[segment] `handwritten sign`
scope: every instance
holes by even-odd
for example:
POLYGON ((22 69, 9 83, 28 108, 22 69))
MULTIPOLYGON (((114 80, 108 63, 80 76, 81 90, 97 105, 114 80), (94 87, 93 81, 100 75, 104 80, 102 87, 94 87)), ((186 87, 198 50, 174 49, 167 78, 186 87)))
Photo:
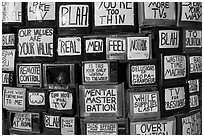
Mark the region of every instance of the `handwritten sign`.
POLYGON ((201 73, 202 71, 202 56, 191 56, 189 57, 190 63, 189 61, 190 65, 190 73, 201 73))
POLYGON ((87 5, 61 5, 59 8, 59 27, 88 27, 89 25, 89 6, 87 5))
POLYGON ((34 28, 32 29, 19 29, 18 34, 18 56, 21 57, 53 57, 53 31, 55 31, 51 28, 34 28))
POLYGON ((155 65, 132 65, 131 68, 130 72, 131 78, 131 85, 144 84, 152 84, 156 82, 156 69, 155 65))
POLYGON ((161 121, 141 122, 130 123, 130 134, 133 135, 175 135, 174 127, 175 125, 173 120, 159 120, 161 121))
POLYGON ((180 108, 184 107, 186 102, 185 95, 185 91, 184 87, 175 87, 173 88, 166 88, 165 91, 165 110, 171 110, 180 108))
POLYGON ((15 44, 15 34, 2 34, 2 44, 3 48, 5 46, 14 46, 15 44))
POLYGON ((60 91, 56 92, 51 92, 49 96, 50 108, 58 110, 68 110, 72 109, 72 105, 73 101, 72 93, 60 91))
POLYGON ((186 117, 182 118, 182 135, 201 135, 202 129, 201 114, 202 113, 198 112, 196 113, 186 117))
POLYGON ((186 57, 182 55, 172 55, 168 56, 164 56, 164 79, 170 79, 181 78, 186 77, 186 57))
POLYGON ((84 90, 85 94, 85 112, 88 113, 116 113, 117 111, 117 106, 118 102, 117 97, 117 89, 113 88, 108 88, 106 89, 86 89, 84 90))
POLYGON ((7 108, 8 110, 12 109, 10 110, 16 110, 20 111, 25 109, 25 99, 26 89, 24 88, 20 88, 8 87, 4 87, 3 91, 4 93, 4 108, 7 108))
POLYGON ((136 94, 132 96, 133 100, 133 113, 145 113, 154 112, 158 112, 158 95, 155 93, 146 93, 148 94, 144 93, 145 94, 140 93, 142 94, 136 94))
POLYGON ((194 79, 196 80, 188 80, 189 88, 189 93, 199 92, 199 79, 194 79))
POLYGON ((190 99, 189 100, 190 104, 190 108, 193 108, 199 106, 199 95, 190 95, 190 99))
POLYGON ((86 53, 102 53, 103 51, 103 49, 104 45, 102 44, 104 44, 102 39, 88 39, 90 40, 86 40, 85 43, 86 49, 86 53))
POLYGON ((29 101, 29 105, 38 105, 36 106, 41 105, 45 105, 45 93, 31 92, 29 92, 29 96, 28 101, 29 101))
POLYGON ((75 135, 75 119, 71 117, 61 117, 61 134, 64 135, 75 135))
POLYGON ((127 57, 129 60, 142 59, 149 59, 150 57, 150 42, 149 37, 127 37, 127 57))
POLYGON ((179 46, 179 31, 175 30, 160 30, 159 33, 159 48, 178 48, 179 46))
POLYGON ((41 82, 41 65, 39 64, 16 64, 19 66, 18 71, 18 78, 19 84, 28 84, 30 85, 35 84, 39 84, 40 86, 41 82))
POLYGON ((15 113, 13 120, 12 124, 13 122, 13 128, 21 129, 26 130, 32 130, 32 124, 31 113, 15 113))
POLYGON ((3 23, 8 22, 12 22, 21 23, 22 21, 22 3, 20 2, 2 2, 2 21, 3 23))
POLYGON ((81 38, 79 37, 68 37, 64 38, 58 38, 58 46, 57 53, 58 51, 58 56, 68 56, 81 55, 81 38))
POLYGON ((201 48, 202 44, 202 31, 200 30, 186 30, 185 33, 186 34, 185 45, 187 48, 192 48, 197 47, 201 48))
POLYGON ((14 71, 15 56, 15 49, 2 49, 2 71, 14 71))
POLYGON ((85 63, 84 66, 84 73, 85 81, 88 82, 93 82, 108 81, 109 79, 109 70, 108 63, 85 63))
POLYGON ((44 115, 44 126, 47 128, 60 128, 60 116, 54 116, 48 115, 44 115))
POLYGON ((87 130, 87 135, 117 135, 117 133, 118 127, 116 123, 87 123, 86 132, 87 130))
POLYGON ((202 2, 182 2, 182 10, 181 17, 181 21, 189 21, 202 22, 202 2))
POLYGON ((55 3, 53 2, 28 2, 28 8, 27 13, 28 17, 28 21, 43 20, 55 20, 55 3))
POLYGON ((134 25, 134 11, 133 2, 95 2, 94 4, 95 22, 95 26, 104 26, 121 25, 134 25))
POLYGON ((159 19, 163 20, 164 19, 171 20, 175 20, 175 3, 173 2, 144 2, 145 18, 146 19, 159 19))
POLYGON ((9 75, 11 74, 7 73, 2 73, 2 84, 5 85, 9 85, 10 81, 10 76, 9 75))

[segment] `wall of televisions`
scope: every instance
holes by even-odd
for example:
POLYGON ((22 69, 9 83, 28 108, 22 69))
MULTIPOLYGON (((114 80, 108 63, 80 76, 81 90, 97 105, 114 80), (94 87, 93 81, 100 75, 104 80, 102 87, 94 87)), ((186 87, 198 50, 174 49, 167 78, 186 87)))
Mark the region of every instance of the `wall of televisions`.
POLYGON ((2 105, 2 122, 3 134, 34 135, 38 134, 45 135, 73 135, 77 134, 88 135, 159 135, 202 134, 201 110, 202 106, 202 49, 202 2, 197 2, 2 2, 2 105))

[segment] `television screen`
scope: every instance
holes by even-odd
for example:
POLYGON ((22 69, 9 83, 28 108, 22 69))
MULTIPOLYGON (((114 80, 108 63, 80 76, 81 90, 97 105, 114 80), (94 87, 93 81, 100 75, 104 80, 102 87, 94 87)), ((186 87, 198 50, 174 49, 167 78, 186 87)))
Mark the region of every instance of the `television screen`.
POLYGON ((152 59, 150 60, 143 60, 139 61, 129 62, 128 67, 127 73, 128 79, 128 86, 131 87, 141 87, 157 85, 158 80, 157 75, 157 64, 156 60, 152 59))
POLYGON ((202 48, 202 30, 200 29, 189 29, 185 28, 187 29, 183 29, 183 36, 184 40, 183 38, 184 51, 187 52, 191 53, 196 52, 200 52, 202 48))
POLYGON ((60 33, 65 33, 74 34, 72 33, 79 34, 77 33, 89 34, 90 32, 90 27, 91 23, 90 21, 91 17, 91 12, 90 8, 91 4, 86 2, 61 2, 57 3, 57 11, 58 15, 57 19, 58 31, 60 33))
POLYGON ((14 47, 15 45, 15 34, 13 33, 8 33, 6 34, 2 34, 2 47, 14 47))
POLYGON ((201 92, 200 91, 200 86, 201 82, 200 84, 200 79, 192 79, 188 80, 189 89, 189 93, 201 92))
POLYGON ((109 60, 126 60, 127 56, 126 53, 127 55, 126 41, 126 37, 118 36, 117 37, 112 35, 113 36, 110 36, 106 37, 106 59, 109 60))
POLYGON ((200 107, 201 103, 201 99, 202 101, 201 96, 198 92, 198 94, 190 94, 190 98, 189 101, 190 105, 190 109, 195 109, 200 107))
POLYGON ((10 112, 9 114, 10 124, 9 122, 11 130, 18 131, 26 131, 31 133, 29 134, 34 133, 40 133, 41 129, 40 130, 41 126, 41 122, 40 115, 39 113, 25 112, 10 112))
POLYGON ((138 8, 139 26, 157 26, 172 25, 176 25, 176 6, 175 2, 139 2, 138 4, 138 8))
POLYGON ((71 115, 73 115, 76 109, 75 102, 75 96, 73 92, 75 91, 72 90, 48 90, 47 94, 48 94, 49 101, 49 105, 48 112, 58 113, 62 114, 63 113, 71 115))
POLYGON ((2 85, 11 86, 15 85, 14 84, 15 79, 14 72, 2 72, 2 85))
POLYGON ((202 133, 202 116, 201 111, 200 109, 196 109, 198 110, 190 111, 189 113, 181 115, 177 117, 177 123, 178 127, 181 127, 179 128, 178 129, 178 135, 201 135, 202 133))
POLYGON ((16 50, 14 49, 2 49, 2 71, 14 71, 15 59, 15 54, 16 50))
POLYGON ((18 32, 18 47, 17 45, 18 51, 18 56, 19 60, 27 61, 26 60, 26 59, 30 61, 30 59, 38 60, 40 58, 41 60, 46 59, 52 59, 54 56, 54 36, 54 29, 52 28, 26 28, 22 29, 19 29, 18 32))
POLYGON ((138 122, 130 121, 130 135, 176 135, 176 118, 172 117, 167 117, 167 118, 159 120, 146 121, 138 122))
POLYGON ((11 23, 13 24, 17 24, 22 23, 22 19, 23 21, 22 16, 23 16, 22 13, 23 15, 22 8, 22 2, 2 2, 2 23, 5 24, 11 23))
POLYGON ((67 60, 73 61, 74 60, 80 60, 78 61, 82 60, 82 41, 81 37, 77 36, 60 36, 58 37, 57 56, 58 54, 57 59, 58 61, 62 61, 66 59, 67 60))
POLYGON ((103 116, 103 117, 107 116, 122 117, 123 115, 123 108, 122 104, 124 104, 124 85, 122 84, 118 85, 97 85, 87 86, 81 85, 79 86, 80 104, 81 102, 80 109, 80 116, 84 117, 97 116, 103 116))
POLYGON ((148 119, 159 119, 160 117, 160 105, 159 92, 157 91, 153 91, 145 92, 147 91, 138 92, 135 90, 137 92, 129 92, 129 99, 127 99, 129 103, 129 116, 130 118, 135 120, 148 119))
POLYGON ((197 54, 193 55, 189 55, 188 57, 189 69, 189 75, 191 76, 195 76, 196 73, 198 75, 201 76, 202 70, 202 55, 198 56, 198 54, 196 55, 197 54))
POLYGON ((59 115, 53 114, 43 113, 43 120, 44 118, 43 123, 43 134, 52 135, 60 135, 61 133, 60 125, 61 119, 60 121, 61 116, 59 115))
POLYGON ((151 38, 149 37, 138 37, 140 36, 135 37, 131 36, 133 37, 127 37, 127 60, 135 60, 146 59, 150 59, 151 57, 151 38))
POLYGON ((4 87, 3 90, 3 108, 7 109, 8 110, 24 111, 26 108, 26 88, 22 88, 10 87, 4 87))
POLYGON ((69 87, 74 85, 75 83, 75 64, 43 64, 43 72, 44 76, 43 79, 44 87, 51 89, 69 89, 69 87))
POLYGON ((64 135, 75 135, 77 130, 76 129, 77 126, 76 125, 75 117, 61 117, 61 134, 64 135))
POLYGON ((92 84, 111 83, 117 84, 118 82, 118 63, 115 61, 109 62, 111 61, 85 61, 83 62, 82 63, 82 67, 83 77, 82 75, 83 80, 83 84, 92 84))
POLYGON ((17 86, 20 87, 41 87, 42 85, 42 74, 41 63, 17 63, 16 65, 17 81, 17 86))

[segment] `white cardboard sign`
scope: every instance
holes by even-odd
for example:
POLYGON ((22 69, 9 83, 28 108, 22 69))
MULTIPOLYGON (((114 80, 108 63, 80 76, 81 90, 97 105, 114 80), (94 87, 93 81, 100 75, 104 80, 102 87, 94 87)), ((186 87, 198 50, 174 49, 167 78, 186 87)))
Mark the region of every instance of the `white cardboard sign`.
POLYGON ((107 52, 110 54, 112 54, 125 53, 126 51, 126 40, 122 38, 106 38, 106 46, 108 47, 107 50, 108 48, 107 52))
POLYGON ((67 37, 63 38, 58 38, 58 46, 57 53, 58 51, 58 56, 70 56, 81 55, 81 38, 79 37, 67 37))
POLYGON ((15 34, 2 34, 2 44, 3 48, 5 46, 15 46, 15 34))
POLYGON ((192 48, 197 47, 201 48, 202 46, 202 31, 200 30, 186 30, 185 35, 186 33, 185 46, 188 48, 192 48))
POLYGON ((191 56, 189 57, 190 63, 189 61, 190 65, 190 73, 201 73, 202 71, 202 56, 191 56))
POLYGON ((185 95, 185 91, 184 87, 175 87, 173 88, 166 88, 165 91, 165 110, 171 110, 181 108, 185 106, 186 102, 185 95))
POLYGON ((54 129, 59 128, 60 128, 60 116, 54 116, 48 115, 44 115, 44 123, 45 127, 50 128, 56 128, 54 129))
POLYGON ((159 33, 159 48, 179 48, 179 31, 177 30, 160 30, 159 33))
POLYGON ((86 127, 87 135, 117 135, 117 132, 118 128, 116 123, 87 123, 87 129, 86 127))
POLYGON ((75 119, 71 117, 61 117, 61 134, 64 135, 74 135, 75 133, 75 119))
POLYGON ((190 99, 189 100, 190 104, 190 108, 193 108, 199 106, 199 96, 197 95, 190 95, 190 99))
POLYGON ((29 99, 29 105, 45 105, 45 93, 31 92, 30 92, 28 96, 29 96, 28 101, 29 99))
POLYGON ((2 71, 14 71, 15 56, 15 51, 17 50, 13 49, 2 49, 2 71))
POLYGON ((145 19, 156 19, 161 20, 165 19, 170 20, 175 20, 175 3, 173 2, 144 2, 144 9, 145 15, 145 19))
POLYGON ((55 3, 53 2, 28 2, 28 10, 27 8, 28 21, 44 20, 55 20, 55 3))
POLYGON ((2 84, 7 85, 9 84, 10 79, 9 75, 11 74, 7 73, 2 73, 2 84))
POLYGON ((54 32, 53 28, 33 28, 31 29, 19 29, 18 34, 18 56, 21 57, 53 57, 53 32, 54 32))
POLYGON ((26 130, 32 130, 32 124, 31 113, 15 113, 13 120, 12 124, 13 122, 13 128, 21 129, 26 130))
POLYGON ((169 79, 182 78, 186 76, 186 70, 187 72, 186 65, 186 57, 182 55, 170 55, 168 56, 164 56, 164 79, 169 79))
POLYGON ((189 88, 189 93, 199 92, 199 79, 194 79, 196 80, 188 80, 189 88))
POLYGON ((145 59, 149 59, 150 57, 150 41, 149 37, 127 37, 127 59, 130 60, 145 59))
POLYGON ((95 2, 94 5, 94 12, 95 16, 94 20, 95 26, 104 26, 121 25, 134 25, 134 11, 133 2, 95 2))
POLYGON ((102 39, 88 39, 90 40, 86 40, 85 43, 86 49, 86 53, 102 53, 103 51, 103 49, 104 45, 102 44, 104 44, 102 39))

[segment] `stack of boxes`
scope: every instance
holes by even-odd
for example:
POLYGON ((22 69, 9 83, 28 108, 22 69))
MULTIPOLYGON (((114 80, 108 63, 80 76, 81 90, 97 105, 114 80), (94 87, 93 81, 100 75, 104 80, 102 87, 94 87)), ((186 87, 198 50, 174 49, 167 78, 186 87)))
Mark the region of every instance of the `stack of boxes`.
POLYGON ((152 135, 201 134, 201 114, 202 94, 201 90, 202 80, 202 58, 201 15, 202 7, 201 2, 183 2, 179 3, 171 2, 82 2, 33 2, 23 3, 17 2, 11 3, 3 2, 2 54, 3 116, 3 134, 18 134, 71 135, 75 134, 92 135, 122 135, 126 134, 135 135, 152 135), (15 17, 10 15, 11 10, 14 13, 15 17))

